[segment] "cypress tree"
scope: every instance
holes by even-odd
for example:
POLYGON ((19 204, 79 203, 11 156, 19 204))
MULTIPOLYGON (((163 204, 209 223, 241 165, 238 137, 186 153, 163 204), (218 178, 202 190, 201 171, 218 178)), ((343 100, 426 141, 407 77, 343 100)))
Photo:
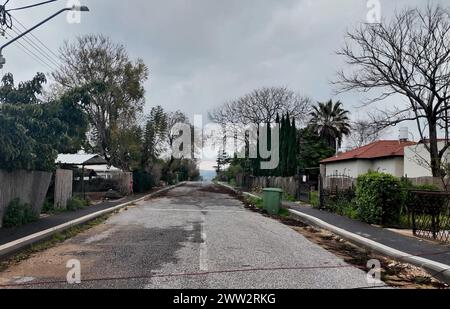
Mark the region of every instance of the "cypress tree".
POLYGON ((295 119, 292 119, 292 124, 290 125, 289 140, 288 167, 288 171, 287 176, 291 177, 292 176, 296 175, 297 171, 297 160, 298 148, 296 126, 295 119))
POLYGON ((286 128, 286 124, 285 117, 283 114, 281 121, 280 126, 280 162, 278 170, 277 176, 282 177, 283 177, 286 164, 286 155, 285 157, 287 141, 286 140, 286 133, 285 135, 286 128))

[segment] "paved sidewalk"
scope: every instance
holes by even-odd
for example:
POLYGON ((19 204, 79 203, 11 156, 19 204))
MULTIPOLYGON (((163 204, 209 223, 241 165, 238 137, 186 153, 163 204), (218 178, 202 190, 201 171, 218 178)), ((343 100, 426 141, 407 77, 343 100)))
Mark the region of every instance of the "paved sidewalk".
POLYGON ((413 256, 417 256, 448 265, 450 265, 450 245, 439 244, 413 237, 404 236, 386 229, 370 225, 331 213, 323 211, 307 206, 302 206, 295 203, 283 202, 284 206, 314 217, 339 228, 377 242, 397 250, 404 252, 413 256))
POLYGON ((18 228, 8 229, 4 228, 0 229, 0 246, 42 231, 46 230, 91 214, 100 211, 108 209, 143 197, 149 193, 144 194, 138 194, 115 201, 104 202, 99 204, 88 207, 84 209, 73 212, 66 212, 62 213, 39 219, 39 220, 18 228))

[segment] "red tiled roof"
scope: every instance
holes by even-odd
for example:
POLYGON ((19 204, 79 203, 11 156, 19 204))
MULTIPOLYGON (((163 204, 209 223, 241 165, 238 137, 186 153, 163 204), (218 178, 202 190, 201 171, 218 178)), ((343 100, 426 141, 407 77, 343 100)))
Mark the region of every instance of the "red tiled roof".
POLYGON ((417 144, 414 142, 402 142, 398 141, 379 141, 360 148, 358 148, 348 152, 337 155, 339 156, 332 157, 322 161, 321 163, 328 163, 348 160, 365 159, 372 159, 388 157, 393 157, 397 156, 399 157, 404 156, 404 148, 410 146, 417 144))

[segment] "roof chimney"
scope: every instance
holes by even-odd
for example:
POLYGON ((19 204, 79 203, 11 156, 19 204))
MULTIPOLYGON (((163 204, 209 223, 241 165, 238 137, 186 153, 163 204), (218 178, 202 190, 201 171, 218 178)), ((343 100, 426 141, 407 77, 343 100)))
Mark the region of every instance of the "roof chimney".
POLYGON ((403 143, 409 141, 409 128, 407 127, 403 127, 399 129, 399 141, 403 143))

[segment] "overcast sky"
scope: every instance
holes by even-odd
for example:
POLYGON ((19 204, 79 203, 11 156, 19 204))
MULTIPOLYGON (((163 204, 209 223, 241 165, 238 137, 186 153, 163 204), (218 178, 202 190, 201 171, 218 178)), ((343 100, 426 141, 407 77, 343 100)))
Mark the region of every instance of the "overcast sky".
MULTIPOLYGON (((335 72, 343 66, 342 61, 334 52, 342 46, 345 32, 361 22, 365 22, 368 11, 367 0, 131 0, 81 0, 82 5, 88 5, 92 12, 83 15, 80 24, 68 24, 65 16, 60 16, 33 33, 55 53, 63 41, 73 39, 77 36, 90 33, 102 33, 111 37, 113 41, 124 44, 133 58, 141 57, 149 67, 151 75, 146 87, 146 110, 159 104, 170 110, 181 109, 191 116, 195 113, 203 114, 226 101, 262 86, 286 86, 310 97, 316 101, 324 101, 331 98, 341 99, 347 108, 351 110, 354 118, 362 118, 365 114, 356 107, 361 103, 362 95, 355 93, 335 97, 330 83, 335 77, 335 72)), ((17 80, 29 79, 37 72, 50 72, 49 68, 24 53, 18 44, 4 50, 7 63, 2 73, 13 72, 17 80)), ((58 9, 67 5, 67 0, 62 0, 55 3, 30 10, 13 12, 14 16, 26 26, 32 26, 58 9)), ((426 0, 380 0, 382 17, 388 18, 395 10, 413 6, 426 6, 426 0)), ((9 8, 30 4, 31 0, 10 0, 9 8)), ((397 99, 391 100, 384 104, 393 104, 397 99)))

